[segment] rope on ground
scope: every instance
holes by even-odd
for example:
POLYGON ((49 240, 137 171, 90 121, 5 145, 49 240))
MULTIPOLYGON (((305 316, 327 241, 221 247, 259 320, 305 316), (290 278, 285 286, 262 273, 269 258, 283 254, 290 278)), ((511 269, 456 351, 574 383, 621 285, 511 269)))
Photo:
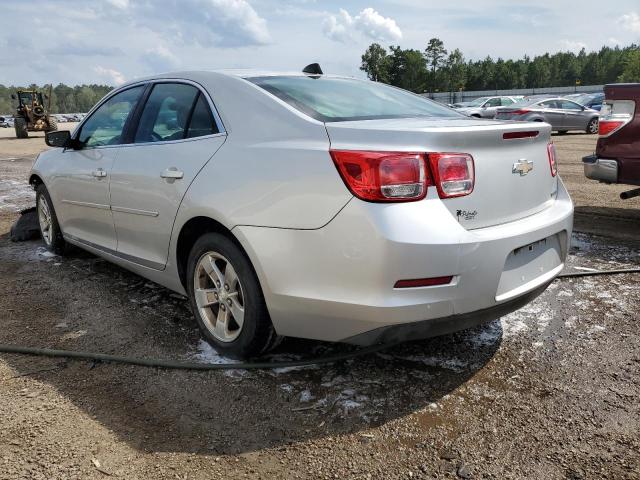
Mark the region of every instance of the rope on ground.
MULTIPOLYGON (((17 354, 102 362, 107 363, 121 364, 179 370, 197 370, 201 371, 218 370, 251 370, 304 367, 315 365, 330 364, 380 352, 398 344, 397 343, 375 345, 358 349, 353 351, 306 359, 288 361, 264 362, 248 362, 217 364, 190 363, 171 360, 139 358, 89 352, 73 351, 0 344, 0 353, 17 354)), ((594 276, 640 273, 640 268, 565 273, 557 276, 561 279, 594 276)))

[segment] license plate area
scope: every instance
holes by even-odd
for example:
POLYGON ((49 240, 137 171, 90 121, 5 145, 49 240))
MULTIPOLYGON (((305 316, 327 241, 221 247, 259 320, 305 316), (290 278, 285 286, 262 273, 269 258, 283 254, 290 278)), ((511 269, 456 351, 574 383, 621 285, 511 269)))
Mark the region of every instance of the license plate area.
POLYGON ((497 301, 505 300, 522 292, 522 287, 531 284, 531 288, 543 283, 548 275, 562 265, 562 253, 559 235, 558 234, 546 238, 517 248, 510 252, 506 259, 495 296, 497 301))

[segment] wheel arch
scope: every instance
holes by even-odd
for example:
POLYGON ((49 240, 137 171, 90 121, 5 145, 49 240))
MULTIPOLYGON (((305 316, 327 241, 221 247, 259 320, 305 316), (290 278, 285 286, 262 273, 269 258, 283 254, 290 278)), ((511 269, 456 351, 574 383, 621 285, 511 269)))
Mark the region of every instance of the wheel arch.
POLYGON ((31 185, 34 190, 36 190, 38 186, 45 183, 40 175, 36 173, 32 173, 29 178, 29 182, 28 180, 29 185, 31 185))
POLYGON ((217 220, 207 216, 196 216, 191 218, 183 224, 178 235, 176 243, 176 266, 180 282, 186 291, 186 278, 189 254, 194 244, 203 234, 210 233, 218 233, 223 235, 228 238, 238 246, 248 260, 262 287, 262 282, 254 264, 254 260, 242 243, 231 230, 217 220))

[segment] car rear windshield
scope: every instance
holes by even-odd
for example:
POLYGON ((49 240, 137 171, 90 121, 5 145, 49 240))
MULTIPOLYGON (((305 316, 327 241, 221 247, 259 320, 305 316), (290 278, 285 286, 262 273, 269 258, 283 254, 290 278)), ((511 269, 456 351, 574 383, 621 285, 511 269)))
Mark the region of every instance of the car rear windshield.
POLYGON ((460 117, 461 114, 420 96, 401 89, 374 82, 345 78, 301 76, 270 76, 266 77, 252 77, 247 79, 302 112, 317 120, 324 122, 419 117, 460 117))

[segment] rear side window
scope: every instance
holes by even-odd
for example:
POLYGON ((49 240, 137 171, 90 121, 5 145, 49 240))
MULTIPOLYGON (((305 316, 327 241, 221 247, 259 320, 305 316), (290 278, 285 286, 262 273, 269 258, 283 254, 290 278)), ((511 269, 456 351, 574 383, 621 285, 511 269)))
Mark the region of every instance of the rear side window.
POLYGON ((144 143, 179 140, 189 138, 219 133, 206 100, 199 90, 191 85, 176 83, 161 83, 155 85, 144 107, 135 136, 135 143, 144 143))
POLYGON ((208 104, 202 93, 199 94, 199 95, 189 123, 186 138, 190 138, 214 134, 219 132, 208 104))
POLYGON ((571 101, 566 100, 558 101, 559 105, 560 103, 560 108, 564 109, 575 110, 582 110, 581 106, 571 101))
POLYGON ((262 88, 310 117, 323 122, 333 122, 355 120, 420 117, 439 117, 464 118, 464 115, 411 92, 374 82, 345 78, 298 76, 271 76, 267 77, 254 77, 245 79, 262 88))
POLYGON ((551 100, 547 101, 541 102, 538 104, 546 108, 559 108, 556 101, 554 100, 551 100))
POLYGON ((504 96, 501 100, 502 107, 503 106, 507 106, 512 104, 515 103, 512 99, 505 97, 504 96))

